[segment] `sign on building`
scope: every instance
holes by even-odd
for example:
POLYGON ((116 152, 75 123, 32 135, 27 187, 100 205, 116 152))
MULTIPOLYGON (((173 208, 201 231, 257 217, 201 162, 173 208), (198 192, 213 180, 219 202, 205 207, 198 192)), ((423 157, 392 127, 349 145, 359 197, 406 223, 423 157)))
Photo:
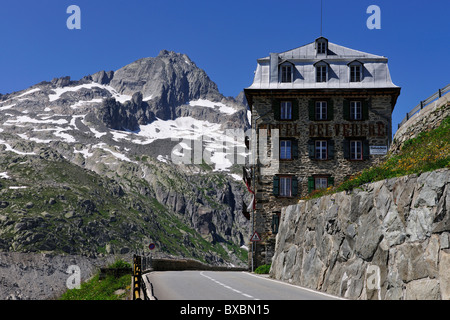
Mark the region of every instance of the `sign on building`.
POLYGON ((370 146, 370 155, 386 155, 388 150, 387 146, 370 146))

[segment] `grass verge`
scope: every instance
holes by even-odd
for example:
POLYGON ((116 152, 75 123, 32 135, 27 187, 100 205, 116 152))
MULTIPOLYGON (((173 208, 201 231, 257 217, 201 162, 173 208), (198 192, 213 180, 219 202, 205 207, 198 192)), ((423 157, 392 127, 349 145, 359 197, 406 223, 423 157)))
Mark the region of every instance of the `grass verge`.
MULTIPOLYGON (((81 284, 81 289, 69 289, 61 296, 59 300, 124 300, 130 295, 131 285, 131 273, 117 278, 111 275, 107 275, 104 279, 100 280, 100 272, 89 280, 81 284)), ((131 265, 124 261, 118 260, 108 268, 120 268, 127 267, 131 268, 131 265)))

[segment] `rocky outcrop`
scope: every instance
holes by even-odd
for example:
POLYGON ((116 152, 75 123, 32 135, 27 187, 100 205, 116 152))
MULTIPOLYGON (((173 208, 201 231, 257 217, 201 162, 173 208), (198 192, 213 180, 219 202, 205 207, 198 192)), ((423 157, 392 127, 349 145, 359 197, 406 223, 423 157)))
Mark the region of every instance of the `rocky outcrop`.
POLYGON ((450 169, 441 169, 436 171, 396 178, 365 185, 348 193, 343 192, 308 201, 302 201, 298 204, 283 208, 279 229, 276 240, 276 251, 272 261, 271 273, 272 277, 317 290, 351 299, 450 299, 450 241, 450 169))
POLYGON ((146 124, 156 119, 154 113, 148 110, 148 104, 142 101, 142 92, 137 92, 132 95, 132 100, 124 103, 117 102, 114 98, 108 98, 103 101, 99 108, 95 110, 95 112, 98 118, 106 127, 117 130, 139 131, 139 124, 146 124))
MULTIPOLYGON (((46 253, 36 254, 32 254, 13 252, 8 253, 0 252, 0 300, 32 300, 55 299, 68 289, 67 282, 71 274, 69 267, 74 266, 79 267, 80 273, 80 281, 85 281, 92 277, 100 268, 105 266, 114 262, 120 256, 112 256, 104 258, 96 258, 94 259, 76 255, 58 255, 46 253)), ((127 261, 131 261, 130 257, 122 256, 127 261)))

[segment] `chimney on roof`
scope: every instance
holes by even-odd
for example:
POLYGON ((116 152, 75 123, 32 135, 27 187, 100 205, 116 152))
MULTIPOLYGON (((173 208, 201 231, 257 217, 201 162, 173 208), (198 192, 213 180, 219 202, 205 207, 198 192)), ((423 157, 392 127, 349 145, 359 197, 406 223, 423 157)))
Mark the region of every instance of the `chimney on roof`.
POLYGON ((270 53, 270 81, 271 83, 278 82, 278 68, 279 58, 277 53, 270 53))

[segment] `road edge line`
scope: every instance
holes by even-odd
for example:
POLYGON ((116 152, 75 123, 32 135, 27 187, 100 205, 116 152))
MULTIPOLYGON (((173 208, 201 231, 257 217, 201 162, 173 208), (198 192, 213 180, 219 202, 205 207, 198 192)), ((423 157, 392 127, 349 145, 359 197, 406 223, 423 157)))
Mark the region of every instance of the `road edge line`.
POLYGON ((348 299, 319 291, 301 286, 285 282, 285 281, 270 278, 251 273, 247 271, 241 271, 241 272, 249 275, 255 277, 262 279, 279 283, 290 286, 296 287, 314 293, 326 296, 332 298, 340 300, 348 300, 348 299))

